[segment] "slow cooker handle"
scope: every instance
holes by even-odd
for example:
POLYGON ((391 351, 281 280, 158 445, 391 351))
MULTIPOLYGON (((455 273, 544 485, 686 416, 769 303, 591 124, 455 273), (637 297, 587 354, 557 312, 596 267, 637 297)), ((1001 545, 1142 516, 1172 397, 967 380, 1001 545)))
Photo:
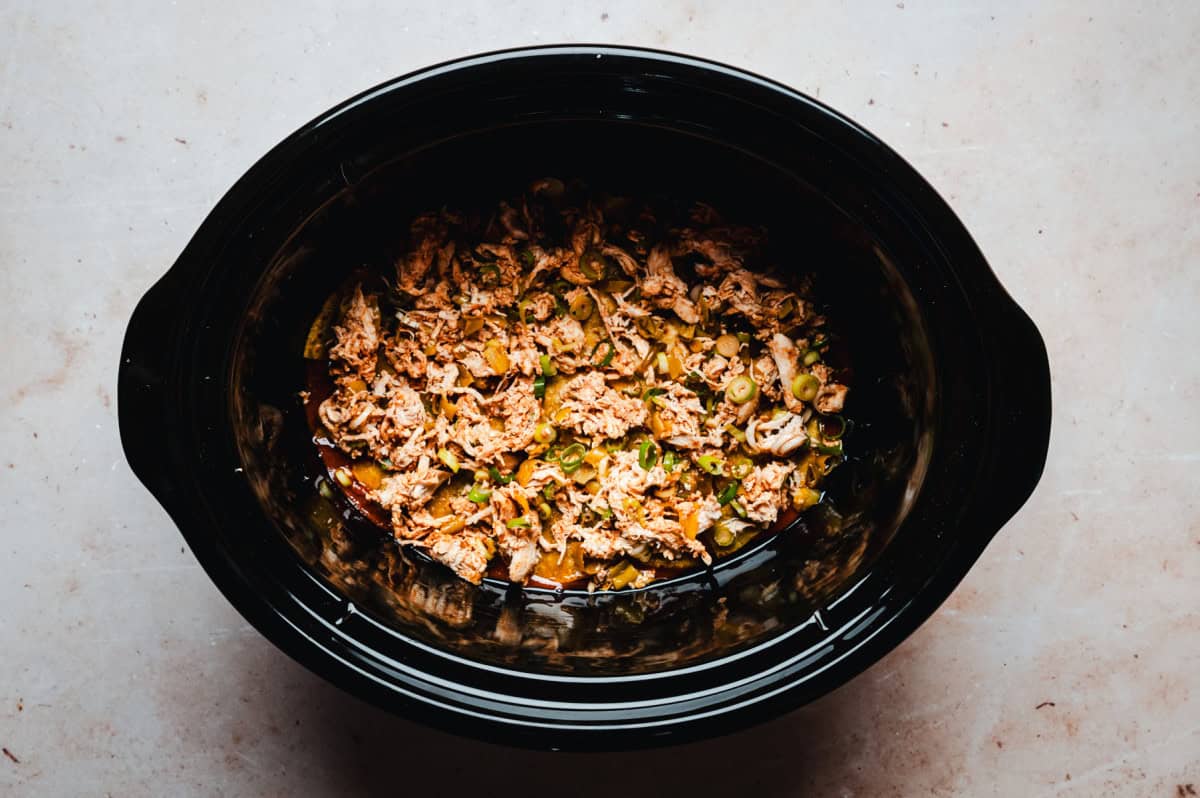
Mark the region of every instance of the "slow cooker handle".
POLYGON ((1049 442, 1052 408, 1049 363, 1044 342, 1036 326, 1015 302, 1006 296, 994 305, 997 315, 987 327, 992 367, 991 395, 994 425, 990 439, 992 471, 985 483, 988 503, 995 508, 996 517, 995 530, 1011 519, 1030 497, 1044 470, 1049 442))
POLYGON ((129 321, 123 343, 118 376, 117 405, 120 436, 127 461, 135 474, 160 502, 166 504, 173 490, 167 476, 169 470, 162 465, 169 454, 163 450, 171 436, 160 433, 171 428, 174 414, 170 388, 178 354, 179 314, 170 309, 184 307, 172 269, 146 292, 137 305, 129 321))

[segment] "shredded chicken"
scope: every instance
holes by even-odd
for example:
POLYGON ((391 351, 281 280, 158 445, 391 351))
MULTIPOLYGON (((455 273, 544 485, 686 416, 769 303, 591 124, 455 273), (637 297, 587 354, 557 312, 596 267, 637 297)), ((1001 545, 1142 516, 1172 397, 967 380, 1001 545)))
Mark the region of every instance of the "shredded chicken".
POLYGON ((647 406, 642 400, 622 395, 606 385, 603 372, 592 371, 571 379, 564 388, 565 398, 562 404, 562 411, 558 421, 564 427, 586 437, 620 438, 630 430, 643 424, 647 416, 647 406))
POLYGON ((488 213, 426 212, 412 222, 407 246, 387 280, 354 279, 343 290, 335 319, 313 332, 324 342, 330 380, 307 389, 318 443, 335 448, 352 463, 330 471, 352 502, 368 501, 390 519, 393 535, 476 584, 489 574, 518 583, 539 580, 601 588, 641 587, 677 570, 711 562, 777 523, 785 510, 803 509, 821 498, 813 488, 839 459, 844 422, 827 417, 844 410, 848 389, 827 359, 829 335, 805 291, 759 268, 765 249, 761 230, 724 224, 711 206, 697 205, 679 227, 655 208, 577 199, 561 180, 547 179, 488 213))

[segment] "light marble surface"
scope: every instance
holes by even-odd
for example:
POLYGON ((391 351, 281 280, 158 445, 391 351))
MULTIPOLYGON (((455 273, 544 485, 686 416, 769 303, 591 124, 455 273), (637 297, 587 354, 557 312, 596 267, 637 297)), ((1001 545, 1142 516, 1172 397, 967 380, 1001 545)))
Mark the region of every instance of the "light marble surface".
POLYGON ((1193 2, 1008 2, 685 3, 391 3, 372 8, 301 0, 277 6, 156 2, 36 3, 0 3, 0 328, 3 353, 0 476, 0 747, 0 795, 41 796, 460 794, 558 789, 569 794, 1179 796, 1200 792, 1200 300, 1200 4, 1193 2), (251 630, 207 581, 164 513, 133 478, 119 449, 113 401, 123 327, 137 298, 167 268, 218 197, 264 150, 324 108, 387 77, 465 53, 556 40, 646 44, 713 57, 781 79, 852 115, 897 148, 951 201, 1011 292, 1041 326, 1053 363, 1055 416, 1049 461, 1040 487, 937 615, 868 673, 807 709, 729 739, 658 752, 603 757, 536 755, 465 742, 384 715, 310 676, 251 630))

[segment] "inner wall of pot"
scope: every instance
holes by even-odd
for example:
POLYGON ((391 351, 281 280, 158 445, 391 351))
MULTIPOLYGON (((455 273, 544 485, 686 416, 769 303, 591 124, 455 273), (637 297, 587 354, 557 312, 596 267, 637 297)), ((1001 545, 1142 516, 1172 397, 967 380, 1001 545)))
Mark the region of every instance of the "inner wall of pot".
POLYGON ((642 673, 680 667, 727 655, 810 619, 814 610, 862 575, 895 532, 917 492, 928 458, 934 374, 918 308, 886 246, 837 203, 837 186, 809 183, 747 153, 699 137, 634 123, 577 122, 526 124, 461 137, 346 177, 347 188, 304 222, 278 252, 255 297, 234 370, 234 392, 242 398, 235 423, 246 471, 267 512, 298 557, 345 598, 395 632, 483 662, 535 671, 583 674, 642 673), (314 479, 321 471, 297 395, 304 386, 302 351, 305 333, 325 298, 356 268, 387 269, 416 213, 440 207, 490 207, 540 176, 584 179, 594 190, 634 196, 661 195, 710 203, 730 221, 766 225, 773 259, 783 274, 812 272, 832 325, 846 340, 853 385, 845 414, 855 422, 845 442, 850 458, 827 482, 829 500, 778 536, 754 544, 718 566, 639 591, 565 595, 489 582, 475 587, 441 566, 402 550, 377 528, 342 517, 330 528, 328 511, 316 500, 314 479))

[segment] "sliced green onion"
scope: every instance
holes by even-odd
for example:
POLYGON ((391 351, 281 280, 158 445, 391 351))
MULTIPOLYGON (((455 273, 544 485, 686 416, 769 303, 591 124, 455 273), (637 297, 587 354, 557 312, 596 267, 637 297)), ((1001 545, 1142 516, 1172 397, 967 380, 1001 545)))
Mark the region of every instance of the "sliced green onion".
POLYGON ((819 426, 822 437, 830 441, 837 441, 841 439, 846 430, 846 422, 842 416, 835 414, 824 415, 819 418, 819 426))
POLYGON ((559 458, 560 466, 564 472, 570 474, 577 470, 582 466, 586 453, 586 448, 580 443, 573 443, 564 449, 559 458))
POLYGON ((803 366, 810 366, 820 361, 821 360, 821 356, 819 352, 815 350, 808 350, 804 355, 802 360, 803 366))
POLYGON ((545 375, 537 375, 534 380, 533 387, 535 398, 540 399, 544 398, 546 387, 546 379, 545 375))
POLYGON ((542 490, 543 497, 548 501, 553 500, 558 488, 557 483, 551 482, 546 485, 542 490))
POLYGON ((438 449, 437 454, 439 460, 449 468, 453 473, 457 473, 460 469, 460 465, 456 456, 449 450, 445 447, 438 449))
POLYGON ((715 346, 717 353, 726 358, 732 358, 736 356, 740 348, 740 342, 735 334, 725 334, 720 336, 716 339, 715 346))
POLYGON ((590 297, 585 293, 580 293, 571 300, 568 307, 568 312, 571 317, 579 321, 583 321, 589 318, 592 314, 594 310, 594 303, 590 297))
POLYGON ((542 455, 542 459, 549 462, 554 462, 558 461, 561 455, 562 451, 561 447, 552 446, 542 455))
POLYGON ((844 453, 842 445, 840 441, 838 441, 832 446, 814 442, 810 440, 810 446, 820 454, 835 455, 841 455, 844 453))
POLYGON ((539 359, 542 372, 545 377, 552 377, 557 374, 557 370, 551 358, 548 354, 542 354, 539 359))
POLYGON ((735 481, 730 483, 724 488, 718 496, 718 501, 719 505, 723 506, 730 503, 736 497, 740 483, 735 481))
POLYGON ((731 380, 726 389, 726 398, 730 401, 736 404, 744 404, 754 399, 758 391, 757 385, 753 379, 747 375, 739 375, 731 380))
POLYGON ((526 312, 531 303, 529 299, 523 299, 518 302, 517 308, 519 321, 523 324, 527 324, 526 312))
POLYGON ((665 450, 663 456, 663 470, 669 473, 673 471, 678 461, 677 456, 673 450, 665 450))
POLYGON ((492 490, 474 484, 466 497, 471 501, 480 504, 485 504, 489 502, 492 494, 492 490))
POLYGON ((385 457, 380 459, 379 462, 380 466, 385 470, 394 470, 394 464, 390 459, 385 457))
POLYGON ((724 430, 732 437, 740 443, 744 443, 746 440, 746 433, 731 423, 725 425, 724 430))
POLYGON ((534 440, 539 443, 546 444, 553 442, 556 438, 557 432, 554 426, 547 422, 541 422, 535 427, 534 436, 534 440))
POLYGON ((547 520, 550 518, 552 511, 551 507, 545 502, 540 502, 537 507, 538 514, 543 520, 547 520))
POLYGON ((711 475, 723 475, 723 463, 716 455, 702 455, 697 459, 697 463, 702 470, 711 475))
POLYGON ((653 387, 648 389, 643 393, 642 398, 644 400, 651 401, 655 401, 655 398, 666 393, 666 389, 658 387, 653 387))
POLYGON ((814 375, 808 374, 797 374, 792 381, 791 389, 794 396, 803 401, 811 401, 817 394, 819 387, 819 381, 814 375))
POLYGON ((644 440, 639 447, 639 465, 646 471, 652 470, 658 458, 658 452, 652 440, 644 440))
POLYGON ((597 343, 593 349, 591 355, 592 359, 595 360, 596 355, 601 346, 607 346, 607 351, 598 363, 599 367, 606 367, 610 365, 615 355, 615 347, 611 341, 604 340, 597 343))
POLYGON ((729 503, 729 505, 739 517, 743 519, 747 517, 747 512, 741 504, 741 503, 735 500, 729 503))
POLYGON ((513 475, 508 475, 506 476, 501 474, 496 466, 489 466, 488 473, 492 481, 500 485, 508 485, 513 479, 513 475))
POLYGON ((527 528, 531 526, 529 519, 525 516, 521 516, 510 520, 506 522, 506 527, 510 529, 521 528, 527 528))

